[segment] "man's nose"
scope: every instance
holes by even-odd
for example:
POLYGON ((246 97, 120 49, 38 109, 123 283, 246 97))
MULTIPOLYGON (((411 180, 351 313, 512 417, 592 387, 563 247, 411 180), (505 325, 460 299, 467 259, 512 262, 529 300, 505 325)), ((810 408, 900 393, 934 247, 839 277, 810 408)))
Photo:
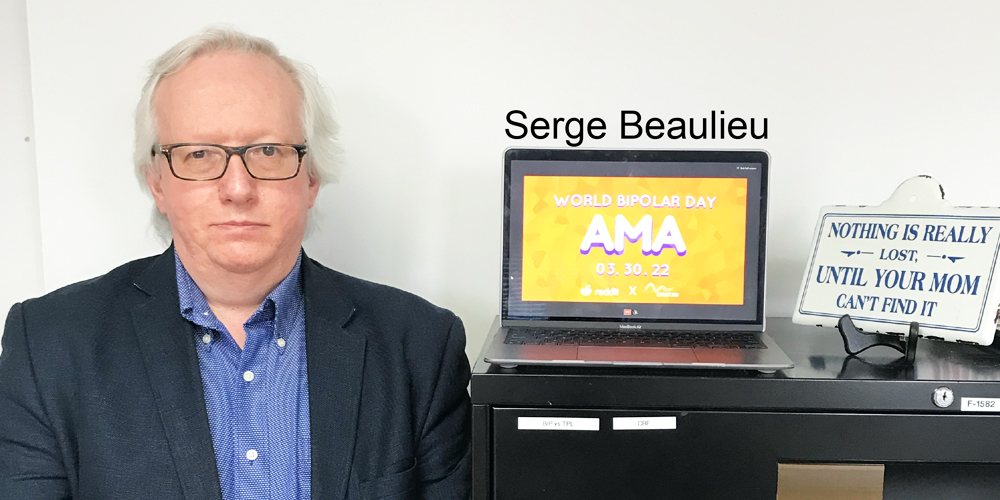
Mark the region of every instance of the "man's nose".
POLYGON ((241 204, 255 199, 256 195, 256 188, 257 180, 250 176, 243 160, 241 156, 235 154, 230 157, 228 166, 223 176, 218 180, 219 184, 219 193, 220 197, 223 202, 231 202, 241 204))

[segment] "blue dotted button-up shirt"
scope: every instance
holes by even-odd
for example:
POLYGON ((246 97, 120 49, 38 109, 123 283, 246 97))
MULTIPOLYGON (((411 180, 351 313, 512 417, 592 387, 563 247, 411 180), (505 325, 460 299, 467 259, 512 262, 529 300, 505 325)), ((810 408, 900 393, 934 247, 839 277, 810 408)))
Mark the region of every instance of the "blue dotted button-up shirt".
POLYGON ((242 350, 210 308, 205 297, 175 254, 177 282, 182 316, 193 324, 194 337, 199 363, 223 500, 306 500, 310 498, 311 467, 308 391, 305 342, 305 314, 300 272, 301 254, 292 271, 265 299, 258 309, 243 325, 247 337, 242 350))

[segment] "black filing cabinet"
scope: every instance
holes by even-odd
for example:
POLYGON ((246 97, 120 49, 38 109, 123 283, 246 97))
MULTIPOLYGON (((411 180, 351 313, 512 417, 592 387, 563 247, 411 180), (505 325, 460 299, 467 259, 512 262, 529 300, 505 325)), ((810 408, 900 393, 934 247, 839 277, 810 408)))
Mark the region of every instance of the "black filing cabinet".
POLYGON ((1000 413, 961 411, 961 398, 1000 398, 1000 353, 992 348, 921 340, 913 366, 896 363, 897 352, 879 346, 857 357, 846 356, 837 330, 794 325, 786 318, 768 318, 768 332, 794 361, 796 368, 768 374, 748 371, 549 367, 500 368, 478 360, 472 375, 474 500, 741 499, 776 499, 779 464, 877 464, 884 467, 883 499, 1000 498, 1000 413), (942 408, 933 402, 934 390, 944 387, 954 395, 954 402, 942 408))

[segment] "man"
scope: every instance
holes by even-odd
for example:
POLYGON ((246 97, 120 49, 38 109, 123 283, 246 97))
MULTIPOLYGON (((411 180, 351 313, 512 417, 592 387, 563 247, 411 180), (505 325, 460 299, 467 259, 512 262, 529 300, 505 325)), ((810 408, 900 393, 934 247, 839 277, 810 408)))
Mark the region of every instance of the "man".
POLYGON ((131 262, 102 276, 14 306, 7 319, 0 358, 0 499, 220 499, 467 498, 470 482, 468 368, 462 324, 454 315, 410 294, 339 274, 309 259, 301 250, 308 213, 327 174, 335 129, 320 86, 309 68, 281 56, 269 41, 215 28, 181 42, 155 62, 137 111, 136 168, 156 203, 156 223, 172 236, 173 244, 162 255, 131 262))

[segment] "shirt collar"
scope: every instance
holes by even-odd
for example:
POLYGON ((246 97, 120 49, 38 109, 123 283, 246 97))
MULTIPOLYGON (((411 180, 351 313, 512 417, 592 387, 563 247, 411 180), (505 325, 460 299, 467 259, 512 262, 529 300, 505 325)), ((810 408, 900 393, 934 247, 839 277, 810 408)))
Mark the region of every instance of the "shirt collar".
MULTIPOLYGON (((303 301, 301 270, 302 252, 300 251, 293 269, 267 296, 255 312, 245 324, 252 322, 274 320, 276 325, 291 325, 303 301)), ((200 326, 219 331, 225 331, 225 327, 212 311, 203 293, 186 270, 178 255, 174 251, 175 259, 176 277, 181 315, 186 319, 200 326)), ((279 329, 275 327, 274 331, 276 336, 279 329)))

